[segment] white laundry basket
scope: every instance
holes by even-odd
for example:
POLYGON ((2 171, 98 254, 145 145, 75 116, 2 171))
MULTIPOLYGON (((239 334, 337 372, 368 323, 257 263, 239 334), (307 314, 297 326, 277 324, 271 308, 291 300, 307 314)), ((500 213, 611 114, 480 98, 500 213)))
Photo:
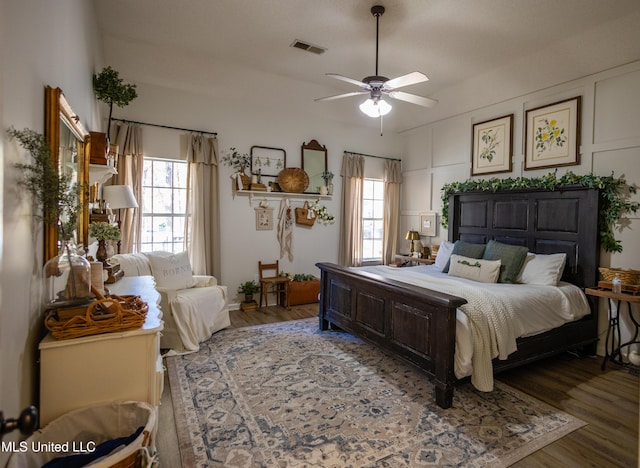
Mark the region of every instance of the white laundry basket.
POLYGON ((121 446, 100 458, 85 465, 94 468, 127 468, 151 466, 155 461, 155 437, 157 414, 157 408, 144 402, 130 401, 126 402, 117 402, 74 410, 59 417, 24 441, 17 443, 16 448, 6 468, 26 468, 39 467, 56 458, 92 452, 101 444, 111 440, 130 436, 142 427, 142 432, 126 446, 121 446), (67 452, 61 453, 59 448, 66 448, 67 452))

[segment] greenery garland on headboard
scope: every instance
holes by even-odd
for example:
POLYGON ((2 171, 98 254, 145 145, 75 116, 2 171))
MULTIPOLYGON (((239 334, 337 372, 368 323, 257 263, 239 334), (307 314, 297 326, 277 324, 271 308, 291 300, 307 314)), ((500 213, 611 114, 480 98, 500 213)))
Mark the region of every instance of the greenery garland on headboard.
POLYGON ((463 182, 454 182, 446 184, 442 187, 442 214, 441 223, 444 228, 448 228, 448 216, 449 194, 479 190, 490 191, 524 189, 536 189, 555 190, 562 186, 573 185, 599 189, 600 197, 599 225, 601 245, 606 252, 623 252, 621 241, 614 238, 614 231, 621 218, 628 213, 636 213, 640 207, 640 203, 628 201, 630 194, 635 194, 637 190, 635 185, 628 185, 624 177, 614 178, 613 173, 609 176, 597 176, 593 174, 579 175, 569 171, 561 177, 557 177, 556 172, 549 173, 542 177, 528 178, 523 177, 502 179, 494 178, 486 180, 482 179, 469 179, 463 182))

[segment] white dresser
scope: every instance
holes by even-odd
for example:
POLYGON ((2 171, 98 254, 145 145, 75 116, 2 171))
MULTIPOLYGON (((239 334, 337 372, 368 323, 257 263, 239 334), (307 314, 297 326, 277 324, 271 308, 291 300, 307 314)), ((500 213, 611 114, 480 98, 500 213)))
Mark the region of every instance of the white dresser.
POLYGON ((159 296, 154 287, 153 277, 149 276, 126 277, 108 286, 112 294, 126 295, 137 294, 150 306, 143 327, 136 330, 108 333, 73 339, 57 340, 49 334, 40 342, 40 423, 41 427, 65 413, 78 408, 115 401, 143 401, 157 406, 160 402, 164 384, 162 360, 160 353, 160 333, 163 328, 162 314, 158 306, 159 296))

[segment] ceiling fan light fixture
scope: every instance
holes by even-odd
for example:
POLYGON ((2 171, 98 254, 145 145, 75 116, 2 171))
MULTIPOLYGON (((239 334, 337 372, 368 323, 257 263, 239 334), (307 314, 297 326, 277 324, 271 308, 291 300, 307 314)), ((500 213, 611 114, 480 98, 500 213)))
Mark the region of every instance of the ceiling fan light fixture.
POLYGON ((361 111, 365 114, 370 117, 375 118, 388 114, 391 110, 392 106, 383 99, 374 100, 370 98, 365 101, 359 106, 361 111))

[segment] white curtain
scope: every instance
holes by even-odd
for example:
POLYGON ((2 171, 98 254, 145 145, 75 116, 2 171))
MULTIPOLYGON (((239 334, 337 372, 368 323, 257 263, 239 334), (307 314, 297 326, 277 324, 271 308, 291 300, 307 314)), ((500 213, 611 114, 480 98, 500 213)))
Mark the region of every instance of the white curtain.
POLYGON ((129 185, 132 189, 139 208, 133 208, 121 209, 120 217, 121 221, 121 253, 129 253, 140 250, 140 236, 142 196, 143 153, 142 132, 140 125, 114 122, 111 127, 110 135, 113 135, 110 145, 118 145, 117 173, 114 183, 118 185, 129 185))
POLYGON ((384 177, 384 201, 383 224, 383 264, 390 264, 394 262, 397 249, 397 236, 399 221, 400 197, 400 189, 402 181, 401 168, 401 162, 393 160, 385 160, 384 177))
POLYGON ((362 202, 364 179, 364 157, 360 155, 351 155, 344 153, 341 175, 342 179, 342 199, 338 262, 345 266, 362 266, 362 202))
POLYGON ((190 134, 188 141, 186 159, 188 163, 187 214, 185 225, 185 231, 186 247, 194 274, 214 276, 220 280, 221 267, 220 260, 220 236, 218 182, 218 143, 217 138, 206 137, 201 134, 190 134))

